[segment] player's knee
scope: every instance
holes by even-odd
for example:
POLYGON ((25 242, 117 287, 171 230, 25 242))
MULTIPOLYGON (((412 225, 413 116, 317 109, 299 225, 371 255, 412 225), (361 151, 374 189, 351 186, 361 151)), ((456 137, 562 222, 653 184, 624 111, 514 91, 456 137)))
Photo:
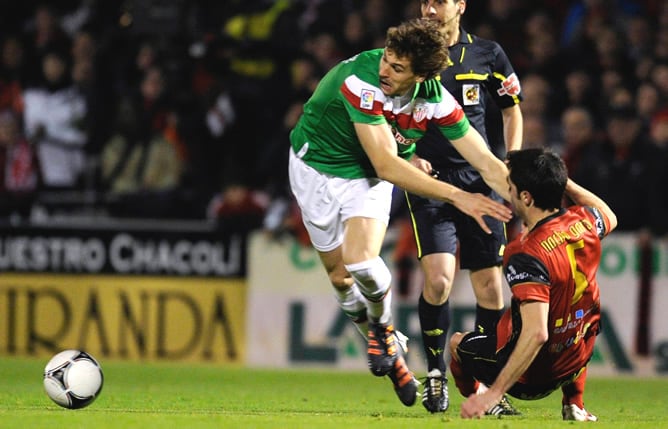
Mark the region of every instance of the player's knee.
POLYGON ((464 336, 464 334, 460 332, 456 332, 452 334, 452 335, 449 342, 450 352, 451 356, 457 356, 457 355, 456 351, 464 336))
POLYGON ((425 297, 429 303, 434 305, 443 303, 448 299, 452 286, 452 279, 442 272, 425 275, 425 280, 424 293, 425 297))
POLYGON ((391 282, 391 274, 388 268, 380 256, 366 261, 352 264, 346 264, 345 267, 355 281, 359 286, 361 291, 364 296, 371 300, 380 299, 386 294, 391 282))
POLYGON ((343 268, 338 270, 334 270, 328 273, 328 275, 330 282, 334 288, 343 290, 348 288, 353 285, 354 281, 351 275, 343 268))
POLYGON ((472 283, 477 302, 485 308, 503 308, 503 298, 502 283, 500 278, 486 278, 472 283))

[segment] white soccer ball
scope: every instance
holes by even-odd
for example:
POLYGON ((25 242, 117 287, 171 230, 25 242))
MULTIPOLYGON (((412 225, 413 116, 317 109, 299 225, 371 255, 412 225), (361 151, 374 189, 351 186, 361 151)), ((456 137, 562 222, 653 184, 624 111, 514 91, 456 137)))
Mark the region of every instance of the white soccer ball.
POLYGON ((98 362, 88 353, 78 350, 65 350, 53 356, 46 366, 44 372, 44 387, 48 396, 57 404, 68 409, 78 409, 90 405, 100 393, 103 385, 103 372, 98 362))

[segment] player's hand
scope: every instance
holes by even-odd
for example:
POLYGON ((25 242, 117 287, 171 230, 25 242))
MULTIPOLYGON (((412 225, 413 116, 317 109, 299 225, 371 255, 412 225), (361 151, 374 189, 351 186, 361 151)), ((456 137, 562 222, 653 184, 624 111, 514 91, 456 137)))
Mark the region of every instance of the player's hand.
POLYGON ((453 205, 462 212, 474 218, 479 225, 487 234, 491 234, 492 232, 485 222, 483 216, 486 215, 506 223, 512 219, 512 211, 503 204, 495 201, 481 194, 475 194, 467 192, 462 192, 458 197, 456 201, 453 201, 453 205))
POLYGON ((470 395, 461 405, 461 417, 467 419, 476 418, 480 418, 485 415, 485 412, 493 406, 495 402, 491 402, 491 404, 487 404, 490 402, 487 392, 479 395, 475 394, 470 395))
POLYGON ((412 165, 424 172, 431 175, 432 171, 432 167, 431 163, 427 160, 419 157, 420 156, 414 155, 409 161, 412 165))

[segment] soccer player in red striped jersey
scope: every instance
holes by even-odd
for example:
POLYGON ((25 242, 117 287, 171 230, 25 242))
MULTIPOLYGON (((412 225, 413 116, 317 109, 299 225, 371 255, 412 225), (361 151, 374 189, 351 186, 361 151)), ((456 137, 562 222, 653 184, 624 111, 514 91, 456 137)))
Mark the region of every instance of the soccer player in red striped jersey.
POLYGON ((458 388, 466 398, 461 408, 462 418, 481 417, 506 394, 524 400, 541 399, 560 387, 562 391, 562 416, 564 420, 593 421, 598 419, 585 410, 583 398, 586 378, 586 366, 593 353, 595 338, 599 331, 600 307, 599 289, 596 278, 601 255, 601 240, 617 226, 616 216, 603 200, 570 180, 563 160, 547 149, 527 149, 508 153, 509 187, 513 209, 524 223, 527 231, 509 244, 504 255, 504 274, 512 293, 511 308, 506 311, 498 325, 496 335, 486 335, 478 332, 454 334, 450 342, 451 370, 458 388), (576 204, 567 208, 560 207, 564 193, 576 204))
POLYGON ((474 219, 485 232, 490 232, 482 216, 488 215, 502 221, 510 220, 510 209, 482 195, 464 191, 430 176, 432 166, 426 161, 409 162, 417 141, 431 124, 447 135, 453 145, 491 187, 507 197, 507 168, 488 148, 480 135, 469 123, 460 106, 435 78, 448 64, 448 49, 446 39, 438 30, 438 24, 425 20, 413 20, 388 29, 385 48, 366 51, 340 63, 326 74, 304 107, 304 112, 290 136, 289 175, 291 189, 300 208, 304 225, 334 288, 339 305, 368 340, 368 361, 371 372, 377 376, 389 375, 402 404, 410 406, 416 402, 417 381, 406 365, 401 353, 402 347, 393 325, 391 310, 391 273, 379 255, 389 219, 393 185, 417 194, 449 202, 474 219))

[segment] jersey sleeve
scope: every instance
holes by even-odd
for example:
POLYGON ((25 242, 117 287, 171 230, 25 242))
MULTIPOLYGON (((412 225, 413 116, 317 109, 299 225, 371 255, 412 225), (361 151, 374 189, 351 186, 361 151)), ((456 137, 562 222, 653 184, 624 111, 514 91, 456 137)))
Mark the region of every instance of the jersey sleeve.
POLYGON ((550 290, 550 278, 548 269, 540 260, 533 256, 523 253, 518 253, 510 256, 504 267, 504 275, 511 289, 513 297, 521 301, 533 300, 531 301, 549 302, 550 290))
POLYGON ((519 79, 502 47, 497 42, 491 42, 493 47, 494 58, 492 74, 487 82, 488 86, 488 90, 498 107, 502 109, 511 107, 518 103, 523 99, 521 91, 521 87, 519 79))
POLYGON ((609 220, 605 214, 596 208, 592 207, 584 207, 590 214, 593 218, 594 222, 594 227, 597 235, 599 239, 603 239, 608 233, 610 229, 610 224, 609 220))
POLYGON ((340 89, 343 99, 343 103, 350 117, 351 122, 373 125, 377 125, 387 123, 383 113, 383 108, 384 96, 380 89, 366 82, 355 75, 351 75, 345 79, 340 89))
POLYGON ((436 104, 432 121, 446 138, 450 140, 458 139, 464 136, 468 131, 470 124, 461 106, 448 90, 440 84, 440 82, 434 81, 438 83, 441 95, 440 101, 436 104))

